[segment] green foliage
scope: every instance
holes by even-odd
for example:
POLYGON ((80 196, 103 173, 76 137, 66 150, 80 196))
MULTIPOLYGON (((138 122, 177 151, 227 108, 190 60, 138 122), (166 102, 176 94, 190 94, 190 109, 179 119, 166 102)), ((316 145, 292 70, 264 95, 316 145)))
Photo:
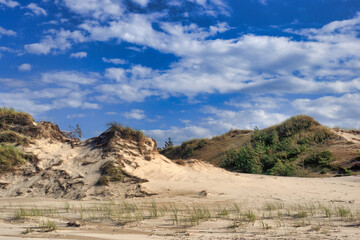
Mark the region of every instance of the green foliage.
POLYGON ((316 152, 312 151, 310 155, 304 160, 304 164, 306 167, 319 168, 329 168, 331 167, 330 164, 333 160, 332 156, 332 152, 328 151, 316 152))
POLYGON ((172 141, 170 137, 169 136, 168 141, 165 141, 165 144, 164 149, 170 148, 174 146, 172 141))
POLYGON ((17 166, 24 164, 26 161, 27 155, 22 152, 18 149, 12 145, 1 145, 0 143, 0 174, 11 171, 12 170, 17 166))
POLYGON ((105 163, 100 167, 101 175, 102 175, 98 181, 98 184, 103 186, 109 184, 109 182, 116 182, 123 181, 124 179, 124 174, 123 174, 121 166, 118 165, 111 161, 109 161, 105 163))
POLYGON ((296 173, 296 167, 293 163, 289 162, 284 162, 280 160, 278 160, 276 164, 275 164, 273 168, 272 168, 267 172, 271 175, 286 176, 294 176, 296 173))
MULTIPOLYGON (((300 155, 313 146, 320 143, 324 143, 328 140, 334 138, 334 134, 328 129, 322 126, 312 118, 304 115, 300 115, 291 118, 280 124, 260 131, 256 126, 249 142, 236 150, 229 151, 222 164, 223 167, 240 172, 249 173, 263 173, 273 175, 292 176, 297 174, 297 164, 300 155)), ((310 167, 317 166, 322 168, 329 167, 332 160, 331 151, 325 151, 308 157, 304 162, 305 167, 310 167)))
POLYGON ((187 141, 183 142, 180 146, 174 147, 166 147, 159 153, 163 154, 171 159, 187 159, 193 157, 194 153, 198 150, 202 149, 211 141, 208 139, 203 138, 205 139, 194 139, 187 141))
POLYGON ((145 139, 145 135, 142 131, 133 129, 127 126, 125 127, 121 124, 117 122, 113 122, 106 125, 109 126, 109 130, 116 132, 122 137, 126 139, 130 139, 134 140, 138 142, 143 142, 145 139))

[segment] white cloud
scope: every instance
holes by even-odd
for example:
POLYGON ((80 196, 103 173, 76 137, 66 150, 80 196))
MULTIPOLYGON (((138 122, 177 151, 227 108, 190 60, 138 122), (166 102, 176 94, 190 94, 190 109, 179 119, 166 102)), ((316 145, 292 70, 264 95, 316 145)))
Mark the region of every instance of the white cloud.
POLYGON ((162 147, 169 137, 173 140, 174 144, 177 145, 181 143, 190 139, 199 138, 209 138, 213 135, 212 134, 210 130, 202 127, 196 126, 188 126, 184 127, 172 127, 168 129, 163 130, 159 129, 149 130, 144 130, 145 134, 156 139, 158 144, 158 147, 162 147))
POLYGON ((30 71, 32 69, 32 65, 27 63, 25 63, 21 65, 18 67, 19 72, 20 71, 30 71))
POLYGON ((267 5, 267 0, 258 0, 260 4, 261 3, 263 5, 267 5))
POLYGON ((87 41, 85 37, 80 31, 76 30, 72 32, 68 30, 67 30, 62 29, 58 31, 52 30, 50 30, 51 35, 47 35, 38 43, 29 44, 25 45, 25 50, 29 53, 31 53, 39 55, 44 54, 48 54, 52 51, 64 51, 70 49, 73 43, 79 43, 87 41))
POLYGON ((9 0, 0 0, 0 4, 3 4, 8 7, 13 8, 20 5, 19 4, 19 3, 15 1, 9 0))
POLYGON ((80 58, 80 59, 88 57, 87 56, 87 52, 76 52, 78 53, 73 53, 69 56, 72 58, 80 58))
POLYGON ((358 120, 360 113, 360 94, 358 93, 347 94, 336 96, 328 96, 322 97, 315 99, 303 98, 305 99, 298 99, 292 102, 292 107, 296 109, 301 113, 310 115, 314 117, 323 124, 331 127, 336 126, 347 128, 350 126, 360 128, 360 124, 358 120))
POLYGON ((59 72, 47 73, 43 73, 41 76, 41 80, 46 83, 49 83, 72 88, 76 88, 80 85, 91 85, 97 82, 99 78, 99 75, 95 73, 84 74, 79 72, 73 71, 57 71, 59 72))
POLYGON ((224 93, 240 91, 252 94, 265 91, 274 94, 303 94, 316 93, 320 91, 324 94, 353 92, 359 90, 360 60, 360 40, 356 34, 360 28, 360 16, 352 19, 330 23, 317 30, 310 29, 300 32, 312 38, 306 41, 298 41, 288 37, 282 37, 260 36, 248 34, 234 39, 216 39, 208 38, 230 28, 225 24, 220 23, 207 29, 201 28, 193 24, 184 26, 179 24, 169 23, 160 23, 161 32, 153 28, 151 19, 142 15, 132 15, 124 21, 111 21, 108 26, 88 23, 81 26, 89 32, 92 40, 105 41, 115 39, 153 48, 165 53, 171 53, 178 56, 179 60, 170 65, 170 69, 162 71, 147 69, 148 76, 133 75, 133 68, 120 70, 129 78, 112 75, 107 71, 106 77, 119 81, 121 77, 123 85, 115 84, 112 90, 111 83, 101 87, 104 94, 108 94, 115 98, 126 99, 130 101, 134 99, 139 100, 151 95, 164 96, 171 95, 175 96, 182 95, 193 97, 203 93, 224 93), (138 94, 143 93, 139 98, 125 97, 125 89, 130 89, 138 94))
POLYGON ((86 114, 82 114, 81 113, 77 114, 71 114, 66 116, 67 119, 82 118, 86 117, 86 114))
POLYGON ((209 116, 200 120, 196 123, 186 123, 186 127, 173 127, 164 130, 158 129, 144 131, 146 134, 157 139, 161 145, 169 137, 171 137, 177 145, 178 144, 186 140, 197 138, 208 138, 228 132, 231 129, 248 129, 252 130, 256 126, 260 128, 268 127, 268 126, 276 124, 283 121, 289 117, 284 114, 270 112, 259 109, 251 109, 238 111, 226 110, 211 107, 207 107, 202 111, 209 116))
POLYGON ((5 88, 5 87, 12 88, 21 88, 26 86, 26 82, 22 80, 7 78, 0 78, 0 85, 5 88))
POLYGON ((137 109, 133 109, 129 112, 124 113, 124 116, 129 119, 141 120, 142 119, 146 118, 146 116, 143 110, 137 109))
POLYGON ((71 10, 79 14, 91 16, 95 18, 96 19, 105 19, 109 17, 116 18, 117 18, 121 17, 125 9, 122 5, 121 1, 115 0, 80 0, 82 1, 76 0, 63 0, 64 4, 71 10))
POLYGON ((123 59, 115 58, 111 58, 111 59, 103 57, 103 59, 102 57, 103 62, 110 63, 118 65, 122 65, 127 63, 127 61, 123 59))
POLYGON ((16 32, 12 30, 8 30, 2 27, 0 27, 0 38, 2 35, 11 36, 16 36, 16 32))
POLYGON ((40 16, 40 15, 47 16, 47 14, 46 10, 40 7, 36 4, 35 3, 31 3, 27 5, 26 8, 30 9, 35 15, 40 16))
POLYGON ((134 2, 138 4, 143 7, 146 7, 150 1, 151 0, 131 0, 134 2))

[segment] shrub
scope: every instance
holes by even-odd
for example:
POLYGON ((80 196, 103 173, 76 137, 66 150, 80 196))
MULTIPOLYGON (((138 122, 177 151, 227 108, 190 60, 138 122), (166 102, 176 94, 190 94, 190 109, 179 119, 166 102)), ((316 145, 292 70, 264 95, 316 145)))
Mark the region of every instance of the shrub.
POLYGON ((283 162, 280 160, 278 160, 274 167, 270 169, 268 173, 271 175, 286 176, 294 176, 296 173, 296 168, 294 164, 292 163, 287 162, 283 162))
MULTIPOLYGON (((260 131, 256 126, 249 142, 238 149, 228 152, 226 158, 222 161, 222 166, 231 169, 241 172, 252 173, 264 173, 273 175, 292 176, 297 174, 298 170, 295 163, 301 154, 311 147, 317 144, 322 143, 335 137, 334 133, 327 128, 322 126, 312 118, 304 115, 300 115, 291 118, 280 124, 260 131)), ((332 161, 331 152, 325 151, 308 157, 304 162, 304 165, 322 168, 330 167, 330 162, 332 161)))
POLYGON ((330 166, 330 164, 333 160, 332 156, 332 152, 328 150, 320 152, 312 151, 310 154, 304 161, 304 165, 305 167, 322 168, 329 168, 330 166))

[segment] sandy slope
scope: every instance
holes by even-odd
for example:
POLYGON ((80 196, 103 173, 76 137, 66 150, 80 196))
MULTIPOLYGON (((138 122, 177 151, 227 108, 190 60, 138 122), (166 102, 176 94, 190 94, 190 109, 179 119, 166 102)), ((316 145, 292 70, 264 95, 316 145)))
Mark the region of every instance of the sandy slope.
MULTIPOLYGON (((111 198, 116 200, 124 199, 124 194, 132 187, 137 187, 139 183, 113 183, 109 186, 101 187, 95 185, 100 176, 99 168, 105 162, 111 160, 122 161, 123 169, 127 174, 148 181, 140 184, 142 190, 155 194, 147 198, 161 203, 174 203, 203 204, 210 206, 218 204, 231 204, 236 202, 253 207, 262 205, 266 202, 278 201, 288 205, 293 205, 305 203, 339 203, 360 209, 360 176, 356 176, 336 178, 294 178, 232 173, 205 163, 195 160, 190 160, 184 165, 178 165, 156 152, 149 151, 154 147, 150 140, 145 149, 140 151, 136 144, 122 139, 117 139, 115 152, 104 156, 102 150, 88 144, 72 147, 67 143, 42 139, 36 141, 25 150, 36 154, 41 161, 37 164, 38 169, 27 169, 28 174, 10 174, 0 180, 9 184, 1 191, 0 209, 3 209, 3 220, 0 224, 0 239, 22 239, 28 236, 20 233, 33 222, 8 222, 12 207, 6 211, 10 201, 13 205, 24 206, 64 206, 64 200, 47 200, 42 197, 77 199, 82 198, 81 204, 94 204, 90 200, 111 198), (206 190, 207 197, 201 197, 200 192, 206 190), (40 197, 35 203, 30 197, 40 197), (22 198, 11 198, 19 195, 22 198)), ((61 218, 56 220, 61 227, 57 232, 47 233, 35 233, 29 236, 36 239, 188 239, 236 239, 239 235, 239 231, 230 231, 226 227, 229 223, 224 220, 208 221, 201 224, 181 231, 159 220, 145 220, 139 223, 123 227, 115 226, 109 223, 98 223, 94 226, 89 222, 81 230, 65 228, 65 220, 61 218)), ((294 238, 281 238, 288 233, 286 228, 280 228, 269 233, 258 227, 259 223, 248 228, 240 237, 247 239, 308 239, 310 235, 316 240, 316 232, 307 234, 310 228, 290 228, 291 231, 299 231, 299 234, 290 234, 294 238)), ((360 232, 358 222, 352 227, 347 227, 342 223, 334 221, 321 226, 327 231, 334 229, 337 231, 322 235, 320 239, 358 239, 360 232)), ((140 198, 133 201, 142 201, 140 198)), ((79 204, 74 200, 73 204, 79 204)))

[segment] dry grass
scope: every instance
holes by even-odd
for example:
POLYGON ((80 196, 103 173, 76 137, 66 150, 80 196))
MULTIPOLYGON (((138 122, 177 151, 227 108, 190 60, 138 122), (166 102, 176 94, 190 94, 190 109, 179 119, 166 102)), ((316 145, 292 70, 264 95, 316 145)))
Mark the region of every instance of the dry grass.
POLYGON ((153 227, 159 229, 179 228, 186 229, 207 222, 219 221, 219 220, 227 222, 227 231, 231 232, 242 229, 246 231, 246 229, 274 230, 277 231, 287 226, 296 231, 297 228, 306 227, 312 231, 317 231, 323 227, 335 223, 337 226, 346 225, 360 221, 360 209, 356 206, 350 204, 340 203, 327 204, 315 203, 305 203, 293 205, 287 205, 282 202, 268 202, 261 206, 238 203, 212 206, 207 204, 179 203, 159 203, 152 201, 138 201, 134 202, 128 201, 117 202, 111 201, 110 202, 86 203, 67 203, 63 206, 51 207, 44 207, 30 206, 26 207, 20 206, 6 205, 0 206, 0 215, 5 220, 22 220, 26 219, 28 223, 32 218, 36 222, 40 222, 41 227, 35 225, 33 229, 42 228, 50 231, 58 229, 55 222, 63 221, 67 222, 77 220, 96 223, 100 223, 108 222, 118 226, 123 226, 134 223, 141 228, 143 220, 147 226, 150 220, 154 220, 153 227), (43 219, 53 219, 51 221, 43 219))

